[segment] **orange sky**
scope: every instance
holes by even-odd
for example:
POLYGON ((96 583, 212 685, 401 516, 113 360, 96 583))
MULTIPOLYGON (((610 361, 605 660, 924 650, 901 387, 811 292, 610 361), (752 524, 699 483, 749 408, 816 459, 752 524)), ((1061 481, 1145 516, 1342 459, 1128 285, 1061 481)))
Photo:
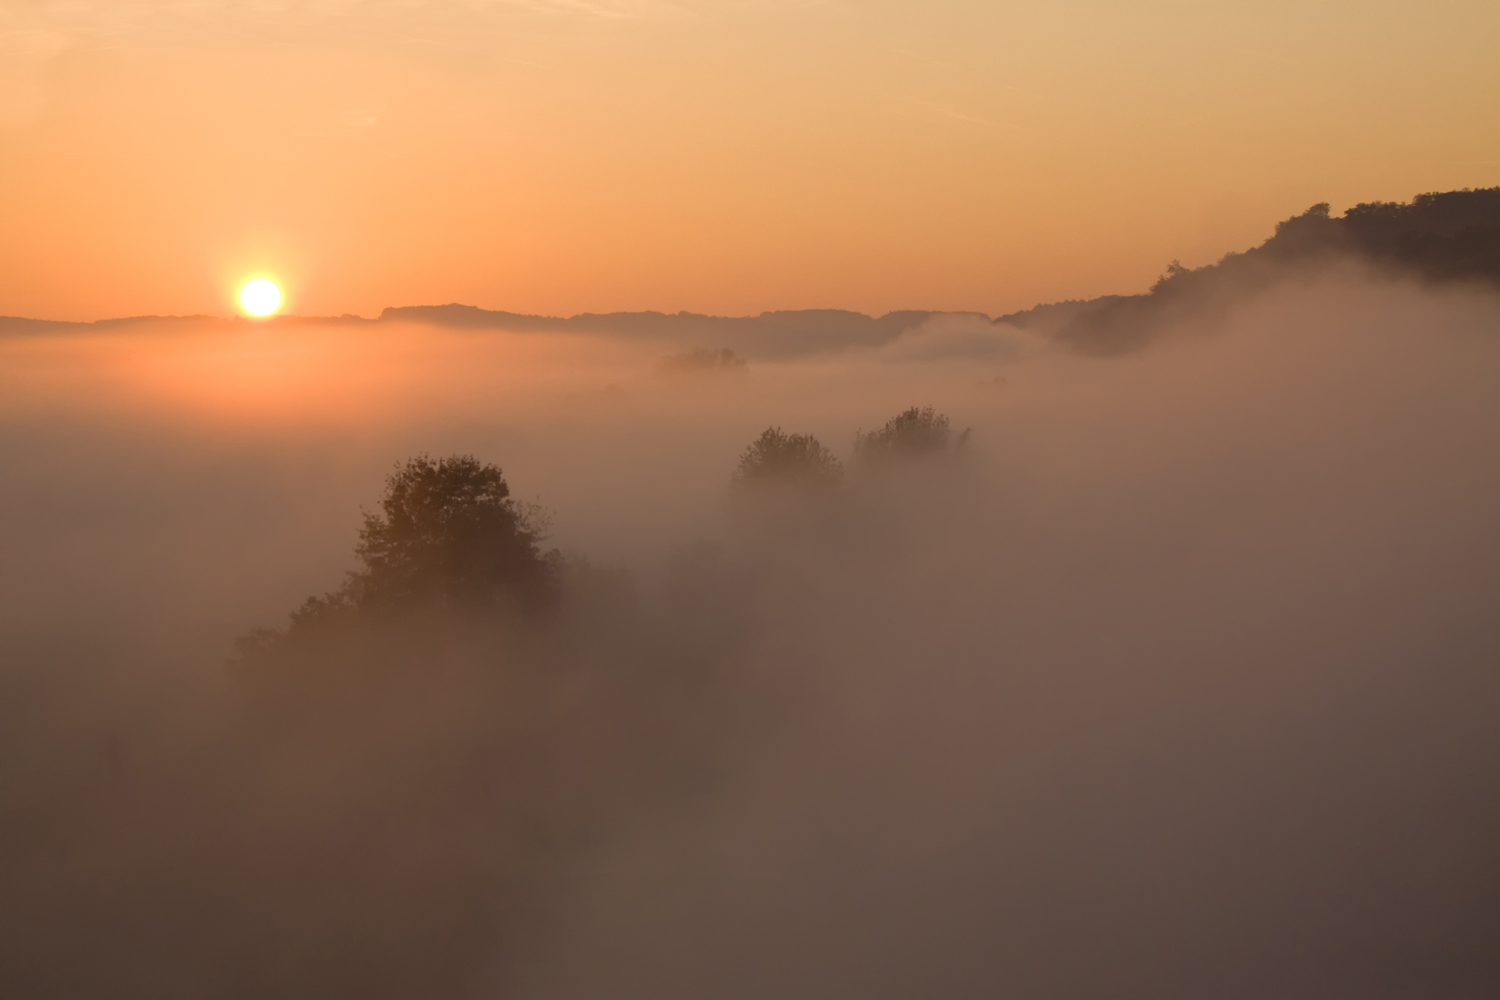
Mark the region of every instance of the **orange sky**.
POLYGON ((275 276, 293 313, 377 313, 382 306, 451 301, 543 314, 655 308, 736 314, 801 307, 970 309, 996 313, 1049 300, 1143 289, 1173 257, 1195 265, 1260 241, 1275 221, 1316 203, 1408 198, 1417 191, 1500 185, 1500 11, 1494 0, 1307 0, 1008 3, 919 0, 0 0, 0 314, 79 320, 142 313, 233 313, 235 288, 249 275, 275 276))

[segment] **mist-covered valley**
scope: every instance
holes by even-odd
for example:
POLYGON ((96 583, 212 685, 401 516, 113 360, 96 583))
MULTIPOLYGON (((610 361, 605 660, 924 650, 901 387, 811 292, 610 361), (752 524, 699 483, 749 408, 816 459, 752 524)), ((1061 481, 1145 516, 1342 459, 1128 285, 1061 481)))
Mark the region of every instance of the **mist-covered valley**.
POLYGON ((1499 298, 1490 286, 1426 282, 1341 257, 1154 320, 1128 352, 1089 352, 1039 326, 947 314, 838 350, 694 355, 717 347, 644 331, 513 330, 433 324, 143 322, 116 329, 16 332, 0 343, 0 959, 8 995, 74 997, 1481 997, 1500 989, 1500 624, 1499 298), (393 523, 386 481, 419 455, 499 466, 548 584, 547 601, 361 598, 361 513, 393 523), (746 482, 767 428, 813 437, 783 481, 746 482), (345 610, 298 630, 287 614, 330 592, 345 610), (935 436, 907 449, 897 417, 914 408, 935 436))

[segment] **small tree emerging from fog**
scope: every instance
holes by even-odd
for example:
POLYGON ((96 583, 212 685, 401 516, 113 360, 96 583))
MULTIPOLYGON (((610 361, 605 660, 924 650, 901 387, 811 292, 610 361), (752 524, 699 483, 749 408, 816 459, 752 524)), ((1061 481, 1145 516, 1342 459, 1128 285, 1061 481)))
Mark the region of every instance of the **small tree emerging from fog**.
MULTIPOLYGON (((856 463, 865 466, 879 464, 895 459, 918 457, 946 452, 954 444, 949 418, 929 406, 910 408, 893 417, 877 431, 855 434, 854 455, 856 463)), ((968 439, 968 430, 957 437, 957 444, 963 444, 968 439)))
POLYGON ((443 608, 471 613, 539 609, 551 598, 555 582, 555 562, 540 551, 541 530, 536 514, 514 501, 500 468, 464 454, 436 460, 422 454, 402 464, 388 478, 378 512, 365 512, 355 553, 361 565, 337 591, 309 599, 291 615, 286 633, 259 628, 238 643, 245 652, 274 645, 285 637, 352 623, 368 615, 389 615, 420 608, 443 608))
POLYGON ((355 552, 365 568, 351 577, 359 604, 388 606, 435 598, 453 605, 470 606, 502 600, 531 601, 544 592, 550 571, 538 545, 541 535, 535 516, 514 501, 500 468, 464 454, 435 460, 423 454, 404 463, 388 479, 378 513, 365 512, 355 552))
POLYGON ((743 453, 732 479, 732 485, 740 490, 767 487, 785 487, 820 490, 836 489, 843 483, 843 467, 836 457, 812 435, 787 433, 779 427, 771 427, 764 431, 743 453))

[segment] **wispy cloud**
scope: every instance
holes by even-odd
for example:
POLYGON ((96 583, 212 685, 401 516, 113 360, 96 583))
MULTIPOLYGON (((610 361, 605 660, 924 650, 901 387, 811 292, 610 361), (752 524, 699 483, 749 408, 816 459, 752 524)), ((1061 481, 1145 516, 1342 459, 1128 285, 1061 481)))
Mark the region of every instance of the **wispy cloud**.
POLYGON ((665 0, 141 0, 129 4, 81 0, 37 3, 26 0, 0 0, 0 128, 29 122, 45 106, 47 70, 67 50, 169 45, 286 45, 351 44, 440 46, 485 54, 512 63, 531 64, 525 53, 511 50, 540 26, 550 34, 573 30, 595 32, 610 24, 665 22, 698 16, 703 4, 669 2, 665 0))

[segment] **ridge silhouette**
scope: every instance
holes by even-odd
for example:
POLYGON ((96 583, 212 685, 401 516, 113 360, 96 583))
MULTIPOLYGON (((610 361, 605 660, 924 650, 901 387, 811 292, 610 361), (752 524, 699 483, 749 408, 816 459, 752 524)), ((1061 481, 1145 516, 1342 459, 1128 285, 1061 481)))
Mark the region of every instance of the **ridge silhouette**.
POLYGON ((0 316, 0 335, 105 331, 149 324, 235 327, 240 324, 373 326, 388 323, 416 323, 452 329, 582 333, 608 336, 667 338, 694 350, 729 350, 743 358, 777 360, 852 348, 882 346, 938 316, 967 316, 1038 332, 1071 350, 1094 355, 1118 355, 1142 348, 1162 325, 1193 312, 1266 287, 1290 271, 1322 266, 1338 259, 1356 259, 1389 274, 1434 282, 1474 281, 1500 284, 1500 187, 1419 194, 1409 202, 1359 203, 1335 218, 1323 202, 1277 224, 1274 234, 1256 248, 1227 254, 1216 263, 1191 269, 1173 261, 1149 292, 1043 304, 992 319, 981 313, 928 310, 898 310, 877 317, 842 309, 781 310, 740 317, 646 311, 547 316, 486 309, 461 303, 388 307, 378 317, 281 315, 258 320, 204 316, 145 316, 78 322, 0 316))

